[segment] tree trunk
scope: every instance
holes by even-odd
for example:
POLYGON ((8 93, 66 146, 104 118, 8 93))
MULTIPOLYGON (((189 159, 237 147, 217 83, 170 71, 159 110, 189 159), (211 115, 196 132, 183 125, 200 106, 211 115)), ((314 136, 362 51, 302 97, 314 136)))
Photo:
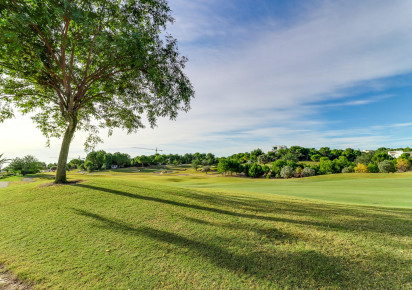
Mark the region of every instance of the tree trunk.
POLYGON ((77 124, 77 120, 75 121, 71 121, 68 126, 65 132, 62 143, 58 161, 55 182, 57 184, 67 183, 66 172, 66 167, 68 156, 70 146, 77 124))

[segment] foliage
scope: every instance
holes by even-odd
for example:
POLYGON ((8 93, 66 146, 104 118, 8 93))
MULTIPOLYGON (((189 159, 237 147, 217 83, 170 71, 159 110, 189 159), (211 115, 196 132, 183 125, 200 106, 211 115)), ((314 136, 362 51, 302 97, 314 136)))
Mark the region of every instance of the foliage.
POLYGON ((211 167, 207 165, 208 166, 203 166, 202 171, 203 172, 207 174, 207 173, 211 171, 211 167))
POLYGON ((2 165, 9 161, 11 160, 3 157, 4 154, 0 154, 0 170, 2 167, 2 165))
POLYGON ((31 155, 28 155, 22 158, 16 158, 12 160, 8 167, 9 170, 15 173, 20 173, 23 175, 28 174, 32 174, 36 173, 40 171, 40 162, 35 157, 31 155))
POLYGON ((371 162, 371 164, 370 162, 367 166, 367 172, 370 173, 379 173, 379 168, 377 164, 371 162))
POLYGON ((255 163, 250 167, 248 176, 253 177, 251 178, 256 178, 261 176, 265 173, 260 165, 256 163, 255 163))
POLYGON ((379 170, 382 173, 390 173, 395 172, 395 167, 393 163, 389 160, 384 160, 378 164, 379 170))
POLYGON ((314 169, 309 167, 305 167, 302 171, 302 176, 305 177, 310 177, 315 175, 316 173, 314 169))
POLYGON ((187 59, 179 55, 176 40, 165 32, 166 26, 173 21, 167 2, 162 0, 140 1, 123 1, 101 0, 71 1, 37 0, 30 1, 15 0, 1 2, 0 44, 0 121, 13 117, 13 107, 24 114, 33 113, 33 120, 48 140, 52 137, 63 137, 56 182, 63 183, 66 178, 65 167, 71 141, 76 130, 83 130, 89 133, 86 143, 86 148, 91 148, 102 139, 97 135, 100 128, 108 128, 110 136, 114 128, 121 128, 131 133, 144 126, 141 116, 146 112, 150 126, 155 126, 157 118, 162 117, 176 118, 177 112, 189 110, 190 99, 194 96, 193 88, 183 71, 187 59))
POLYGON ((354 168, 352 167, 346 167, 342 169, 342 173, 353 173, 354 172, 354 168))
POLYGON ((196 159, 192 161, 192 168, 196 170, 197 172, 197 170, 201 165, 201 161, 197 159, 196 159))
POLYGON ((334 173, 334 163, 326 157, 322 157, 319 165, 319 170, 321 174, 329 174, 334 173))
POLYGON ((286 154, 282 156, 281 160, 286 161, 291 161, 295 162, 295 163, 299 161, 299 157, 296 154, 289 152, 287 153, 286 154))
POLYGON ((358 173, 366 173, 367 171, 367 166, 365 164, 359 163, 358 163, 356 167, 354 169, 355 172, 358 173))
POLYGON ((319 162, 321 157, 323 156, 319 154, 314 154, 316 155, 312 155, 311 158, 312 161, 319 162))
POLYGON ((372 158, 374 157, 374 152, 363 152, 361 155, 356 158, 355 162, 356 164, 361 163, 365 165, 366 165, 372 162, 372 158))
POLYGON ((269 162, 269 158, 267 154, 262 154, 257 157, 257 162, 261 164, 267 164, 269 162))
POLYGON ((280 173, 280 176, 283 178, 290 178, 294 176, 295 172, 293 168, 289 166, 284 166, 286 167, 283 167, 280 173))
POLYGON ((408 171, 411 167, 411 163, 408 159, 400 158, 398 160, 397 158, 397 163, 396 167, 399 172, 404 172, 408 171))
POLYGON ((390 160, 391 158, 387 153, 386 151, 382 152, 383 151, 377 151, 372 158, 372 161, 376 163, 379 163, 385 160, 390 160))
POLYGON ((295 171, 295 175, 293 175, 297 178, 299 178, 303 177, 303 169, 301 167, 297 167, 295 171))

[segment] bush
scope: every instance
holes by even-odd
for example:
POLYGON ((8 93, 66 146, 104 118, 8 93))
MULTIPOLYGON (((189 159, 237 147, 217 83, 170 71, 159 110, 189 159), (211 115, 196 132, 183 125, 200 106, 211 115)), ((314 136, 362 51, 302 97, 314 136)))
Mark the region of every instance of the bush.
POLYGON ((245 163, 243 166, 243 171, 245 175, 245 176, 249 177, 249 171, 252 166, 252 164, 250 163, 245 163))
POLYGON ((314 169, 309 167, 307 167, 303 169, 302 174, 303 177, 307 177, 314 176, 316 173, 314 169))
POLYGON ((367 171, 367 166, 363 164, 359 163, 358 164, 354 169, 355 172, 358 173, 366 173, 367 171))
POLYGON ((295 172, 294 172, 293 168, 289 166, 286 166, 281 169, 280 176, 283 178, 289 178, 293 177, 295 172))
POLYGON ((393 163, 389 160, 383 160, 385 161, 380 162, 378 166, 380 172, 385 173, 395 172, 395 167, 393 163))
POLYGON ((271 168, 271 172, 272 176, 275 176, 280 175, 280 172, 282 168, 286 165, 286 162, 282 160, 278 160, 274 162, 273 161, 271 168))
POLYGON ((370 173, 377 173, 379 172, 379 168, 378 165, 377 165, 374 163, 369 163, 367 167, 367 172, 370 173))
POLYGON ((333 164, 334 166, 333 162, 326 157, 322 157, 319 166, 319 171, 323 174, 329 174, 334 173, 333 164))
POLYGON ((355 170, 351 167, 346 167, 342 169, 342 173, 353 173, 354 171, 355 170))
POLYGON ((408 171, 411 167, 411 164, 409 160, 401 158, 397 160, 396 168, 397 168, 399 172, 404 172, 408 171))
POLYGON ((261 166, 260 165, 255 163, 255 164, 252 165, 249 170, 249 176, 253 178, 259 177, 263 175, 264 173, 264 172, 261 166))
POLYGON ((293 175, 297 178, 301 178, 303 175, 302 173, 303 171, 301 167, 297 167, 295 171, 295 175, 293 175))
POLYGON ((208 171, 209 173, 211 169, 210 166, 205 166, 202 168, 202 172, 206 173, 207 175, 208 171))

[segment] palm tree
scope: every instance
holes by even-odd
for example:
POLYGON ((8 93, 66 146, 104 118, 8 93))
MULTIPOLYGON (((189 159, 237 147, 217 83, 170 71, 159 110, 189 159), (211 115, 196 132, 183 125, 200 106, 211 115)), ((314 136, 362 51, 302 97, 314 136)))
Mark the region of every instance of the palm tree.
POLYGON ((9 161, 11 159, 3 158, 3 154, 0 154, 0 171, 1 169, 3 164, 9 161))

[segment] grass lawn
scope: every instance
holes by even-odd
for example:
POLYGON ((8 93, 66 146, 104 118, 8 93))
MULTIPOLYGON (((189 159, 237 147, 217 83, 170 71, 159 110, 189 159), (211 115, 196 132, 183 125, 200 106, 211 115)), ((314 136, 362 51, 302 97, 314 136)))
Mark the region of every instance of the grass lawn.
POLYGON ((135 169, 82 175, 72 174, 70 179, 81 179, 85 181, 75 185, 38 187, 51 181, 46 174, 33 183, 23 184, 0 189, 0 263, 23 280, 31 282, 39 289, 60 288, 78 289, 93 288, 115 289, 158 288, 353 288, 412 288, 412 204, 411 175, 337 175, 295 180, 253 180, 242 178, 227 178, 195 173, 189 169, 161 175, 151 171, 134 173, 135 169), (345 197, 345 192, 358 195, 356 201, 345 197), (380 205, 368 200, 374 197, 380 205))

